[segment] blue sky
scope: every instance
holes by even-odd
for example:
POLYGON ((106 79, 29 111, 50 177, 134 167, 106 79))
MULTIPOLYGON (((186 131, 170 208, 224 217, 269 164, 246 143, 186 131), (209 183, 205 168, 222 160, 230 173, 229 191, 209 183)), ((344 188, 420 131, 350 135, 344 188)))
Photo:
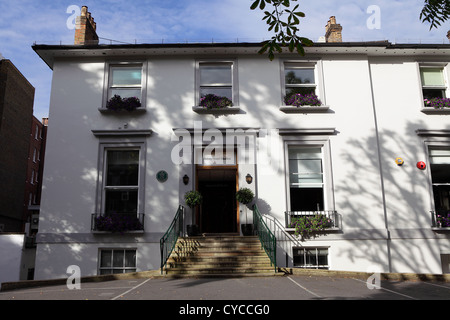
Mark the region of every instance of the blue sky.
MULTIPOLYGON (((270 37, 265 24, 261 19, 263 15, 259 10, 251 11, 249 8, 253 0, 166 0, 162 1, 148 0, 123 1, 119 0, 86 0, 82 1, 68 0, 14 0, 0 0, 0 53, 6 58, 11 60, 36 89, 35 95, 34 114, 39 119, 48 116, 48 110, 52 72, 30 47, 35 42, 42 44, 73 44, 74 30, 67 27, 73 22, 74 13, 68 7, 87 5, 97 24, 97 33, 101 38, 140 43, 165 41, 169 42, 200 42, 213 40, 219 42, 245 41, 256 42, 270 37)), ((399 43, 416 43, 420 42, 433 43, 447 43, 446 34, 450 27, 448 22, 440 28, 429 31, 429 26, 420 22, 419 14, 423 6, 423 0, 322 0, 318 1, 299 1, 301 10, 306 14, 301 23, 301 34, 315 41, 324 34, 324 27, 330 16, 334 15, 343 27, 343 41, 354 41, 388 40, 399 43), (367 20, 374 23, 372 29, 367 26, 367 20), (368 10, 373 8, 379 11, 368 10)), ((109 41, 101 40, 104 44, 109 41)))

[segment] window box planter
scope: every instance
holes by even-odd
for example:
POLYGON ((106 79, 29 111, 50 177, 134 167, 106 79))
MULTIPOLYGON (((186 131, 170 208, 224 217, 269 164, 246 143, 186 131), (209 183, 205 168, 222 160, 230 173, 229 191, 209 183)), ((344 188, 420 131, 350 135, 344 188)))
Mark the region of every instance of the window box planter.
POLYGON ((109 99, 107 103, 105 108, 99 108, 99 111, 105 113, 114 113, 135 112, 145 112, 145 108, 143 108, 139 98, 135 97, 122 98, 118 95, 114 95, 111 99, 109 99))
POLYGON ((215 95, 213 94, 208 94, 201 98, 199 106, 194 106, 193 111, 200 113, 214 114, 233 113, 238 113, 241 109, 238 107, 234 107, 232 102, 229 98, 215 95))
POLYGON ((429 114, 450 114, 450 98, 434 98, 430 99, 424 99, 424 106, 421 111, 424 113, 429 114))
POLYGON ((337 232, 341 231, 339 214, 335 211, 291 211, 285 212, 286 224, 286 231, 291 233, 304 239, 311 237, 312 235, 333 232, 337 232))
POLYGON ((296 93, 288 95, 284 98, 285 106, 280 107, 280 111, 287 113, 298 113, 319 112, 326 112, 329 110, 329 106, 323 105, 319 98, 313 93, 302 94, 300 93, 296 93))

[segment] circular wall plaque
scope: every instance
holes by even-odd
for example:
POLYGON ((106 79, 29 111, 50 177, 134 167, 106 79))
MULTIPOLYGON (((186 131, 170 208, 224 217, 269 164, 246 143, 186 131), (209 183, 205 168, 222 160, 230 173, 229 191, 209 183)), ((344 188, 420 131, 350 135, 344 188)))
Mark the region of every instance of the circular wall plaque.
POLYGON ((168 177, 168 173, 166 171, 162 170, 160 171, 156 174, 156 177, 159 182, 163 182, 167 181, 168 177))

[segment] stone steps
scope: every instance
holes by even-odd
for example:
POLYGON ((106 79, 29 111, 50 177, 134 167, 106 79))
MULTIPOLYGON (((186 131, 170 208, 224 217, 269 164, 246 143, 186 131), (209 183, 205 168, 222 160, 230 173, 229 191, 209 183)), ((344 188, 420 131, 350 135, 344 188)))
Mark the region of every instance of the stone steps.
POLYGON ((167 276, 178 277, 190 276, 201 277, 226 277, 261 276, 276 275, 275 269, 260 243, 258 237, 250 236, 209 235, 207 236, 179 238, 171 255, 168 260, 164 270, 167 276))

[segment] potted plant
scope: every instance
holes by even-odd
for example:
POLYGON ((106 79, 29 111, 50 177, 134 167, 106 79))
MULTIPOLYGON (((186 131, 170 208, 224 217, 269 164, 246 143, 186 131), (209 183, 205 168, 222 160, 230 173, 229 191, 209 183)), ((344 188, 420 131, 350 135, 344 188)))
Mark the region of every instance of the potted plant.
POLYGON ((247 188, 241 188, 236 192, 236 197, 237 201, 245 205, 245 210, 246 222, 245 224, 241 224, 241 229, 244 236, 251 235, 253 234, 253 224, 248 224, 247 221, 247 207, 246 205, 250 203, 253 199, 254 198, 254 194, 251 189, 247 188))
POLYGON ((202 200, 202 196, 199 191, 193 190, 188 192, 187 192, 184 197, 186 205, 190 207, 192 210, 192 223, 191 225, 187 225, 187 232, 189 236, 193 236, 198 234, 199 230, 198 229, 198 225, 195 224, 195 214, 194 209, 196 206, 201 204, 202 200))

